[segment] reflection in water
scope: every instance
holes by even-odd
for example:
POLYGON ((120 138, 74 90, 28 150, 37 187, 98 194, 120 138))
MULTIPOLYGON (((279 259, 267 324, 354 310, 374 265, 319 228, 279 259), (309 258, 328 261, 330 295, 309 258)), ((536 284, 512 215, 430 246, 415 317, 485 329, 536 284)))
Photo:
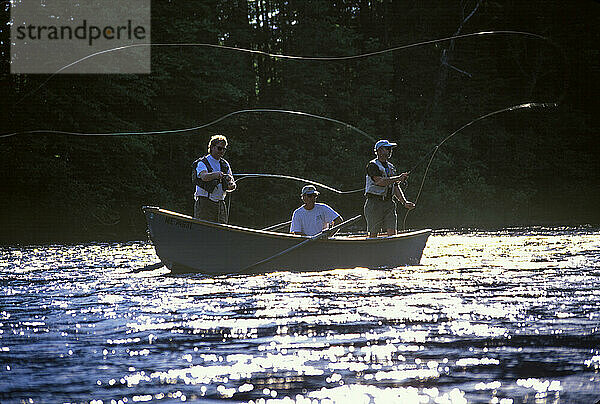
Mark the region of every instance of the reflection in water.
POLYGON ((481 402, 504 403, 596 402, 600 397, 600 292, 595 288, 600 271, 600 235, 598 231, 566 229, 535 229, 485 233, 439 233, 430 238, 421 265, 387 270, 352 269, 310 273, 287 273, 209 278, 200 275, 170 276, 167 269, 158 265, 152 246, 140 243, 6 248, 0 250, 0 401, 50 402, 174 402, 212 399, 238 402, 443 403, 481 402))

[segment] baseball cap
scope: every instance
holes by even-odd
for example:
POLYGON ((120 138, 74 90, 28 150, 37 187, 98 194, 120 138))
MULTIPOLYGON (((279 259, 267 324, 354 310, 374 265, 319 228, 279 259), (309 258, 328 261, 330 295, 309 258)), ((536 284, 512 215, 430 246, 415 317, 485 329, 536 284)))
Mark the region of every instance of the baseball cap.
POLYGON ((319 193, 313 185, 307 185, 303 187, 301 192, 301 196, 306 195, 310 195, 312 194, 319 195, 319 193))
POLYGON ((380 140, 375 143, 374 150, 376 151, 381 147, 394 147, 398 145, 395 143, 393 143, 388 140, 384 139, 385 140, 380 140))

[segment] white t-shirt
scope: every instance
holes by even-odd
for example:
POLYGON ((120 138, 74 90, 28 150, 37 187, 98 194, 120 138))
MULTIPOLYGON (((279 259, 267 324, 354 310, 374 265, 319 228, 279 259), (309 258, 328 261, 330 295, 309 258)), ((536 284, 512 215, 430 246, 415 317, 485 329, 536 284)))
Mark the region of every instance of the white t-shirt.
MULTIPOLYGON (((223 189, 222 185, 219 181, 219 183, 215 188, 210 194, 205 190, 196 185, 195 196, 205 197, 209 197, 209 199, 216 202, 221 201, 225 199, 226 193, 223 189)), ((221 171, 221 168, 219 160, 217 160, 209 154, 206 158, 212 169, 211 173, 212 172, 221 171)), ((202 161, 199 161, 196 168, 196 172, 198 176, 203 171, 209 171, 205 165, 202 161)), ((228 174, 232 174, 231 168, 229 165, 228 170, 228 174)))
POLYGON ((300 207, 293 212, 290 232, 300 232, 308 236, 312 236, 319 233, 326 228, 327 223, 331 222, 335 219, 340 216, 338 213, 329 206, 323 203, 316 203, 312 210, 308 210, 303 206, 300 207))

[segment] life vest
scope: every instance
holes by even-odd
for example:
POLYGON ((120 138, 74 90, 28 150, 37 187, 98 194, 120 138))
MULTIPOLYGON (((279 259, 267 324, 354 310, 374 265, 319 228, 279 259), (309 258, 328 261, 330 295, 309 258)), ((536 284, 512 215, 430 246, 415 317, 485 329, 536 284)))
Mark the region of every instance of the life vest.
MULTIPOLYGON (((227 184, 226 177, 224 177, 220 180, 216 179, 209 181, 204 181, 198 177, 197 172, 197 167, 200 161, 206 166, 208 173, 214 172, 211 166, 208 161, 207 156, 195 160, 192 164, 192 184, 201 188, 211 194, 220 182, 224 191, 227 189, 227 184)), ((220 165, 220 171, 224 173, 229 173, 229 164, 225 159, 221 158, 219 161, 220 165)))
MULTIPOLYGON (((367 173, 366 176, 365 194, 372 194, 376 195, 385 196, 388 190, 392 188, 393 184, 386 186, 380 186, 376 185, 372 178, 367 173)), ((382 177, 388 177, 395 176, 396 172, 395 168, 391 162, 387 162, 388 167, 387 171, 381 162, 377 159, 372 159, 369 163, 374 163, 379 169, 382 177)))

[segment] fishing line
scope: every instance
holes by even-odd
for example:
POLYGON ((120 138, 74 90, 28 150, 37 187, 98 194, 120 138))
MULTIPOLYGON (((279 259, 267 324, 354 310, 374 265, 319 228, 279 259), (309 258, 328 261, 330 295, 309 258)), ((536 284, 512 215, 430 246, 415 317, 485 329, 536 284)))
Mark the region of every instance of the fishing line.
POLYGON ((33 130, 16 132, 0 135, 0 138, 3 138, 17 135, 34 134, 54 134, 74 136, 118 136, 141 135, 158 135, 182 133, 199 130, 213 125, 235 115, 247 113, 262 112, 282 113, 309 117, 337 123, 362 135, 374 142, 377 140, 374 137, 352 125, 339 120, 314 114, 298 111, 275 109, 257 108, 259 109, 248 109, 231 112, 205 124, 188 128, 156 131, 134 132, 91 133, 48 130, 33 130))
POLYGON ((515 35, 526 36, 546 41, 562 51, 562 49, 556 45, 548 38, 538 34, 523 31, 505 30, 497 30, 493 31, 482 31, 474 33, 469 33, 436 39, 422 41, 381 50, 354 55, 344 56, 299 56, 271 53, 263 51, 216 44, 202 43, 152 43, 134 44, 126 45, 96 52, 79 59, 62 67, 53 73, 34 90, 26 94, 13 105, 19 105, 23 100, 36 93, 50 80, 56 75, 69 68, 81 62, 99 55, 140 47, 200 47, 221 49, 264 56, 277 59, 301 60, 308 61, 339 61, 360 59, 406 49, 471 37, 491 35, 515 35))
MULTIPOLYGON (((301 182, 307 184, 311 184, 322 188, 338 194, 348 194, 360 192, 364 191, 363 187, 359 189, 348 191, 341 191, 330 186, 314 181, 298 177, 285 175, 276 174, 256 173, 246 174, 248 173, 243 173, 239 174, 235 174, 233 175, 241 177, 236 180, 236 183, 244 179, 249 178, 273 178, 284 179, 301 182)), ((230 211, 231 201, 231 195, 229 192, 228 197, 228 211, 230 211)))
POLYGON ((338 194, 348 194, 360 192, 364 191, 364 188, 356 189, 357 190, 343 191, 339 190, 327 185, 314 181, 298 177, 276 174, 268 174, 259 173, 255 174, 234 174, 234 176, 241 176, 235 181, 238 182, 247 178, 273 178, 286 179, 301 182, 308 184, 314 185, 338 194))

